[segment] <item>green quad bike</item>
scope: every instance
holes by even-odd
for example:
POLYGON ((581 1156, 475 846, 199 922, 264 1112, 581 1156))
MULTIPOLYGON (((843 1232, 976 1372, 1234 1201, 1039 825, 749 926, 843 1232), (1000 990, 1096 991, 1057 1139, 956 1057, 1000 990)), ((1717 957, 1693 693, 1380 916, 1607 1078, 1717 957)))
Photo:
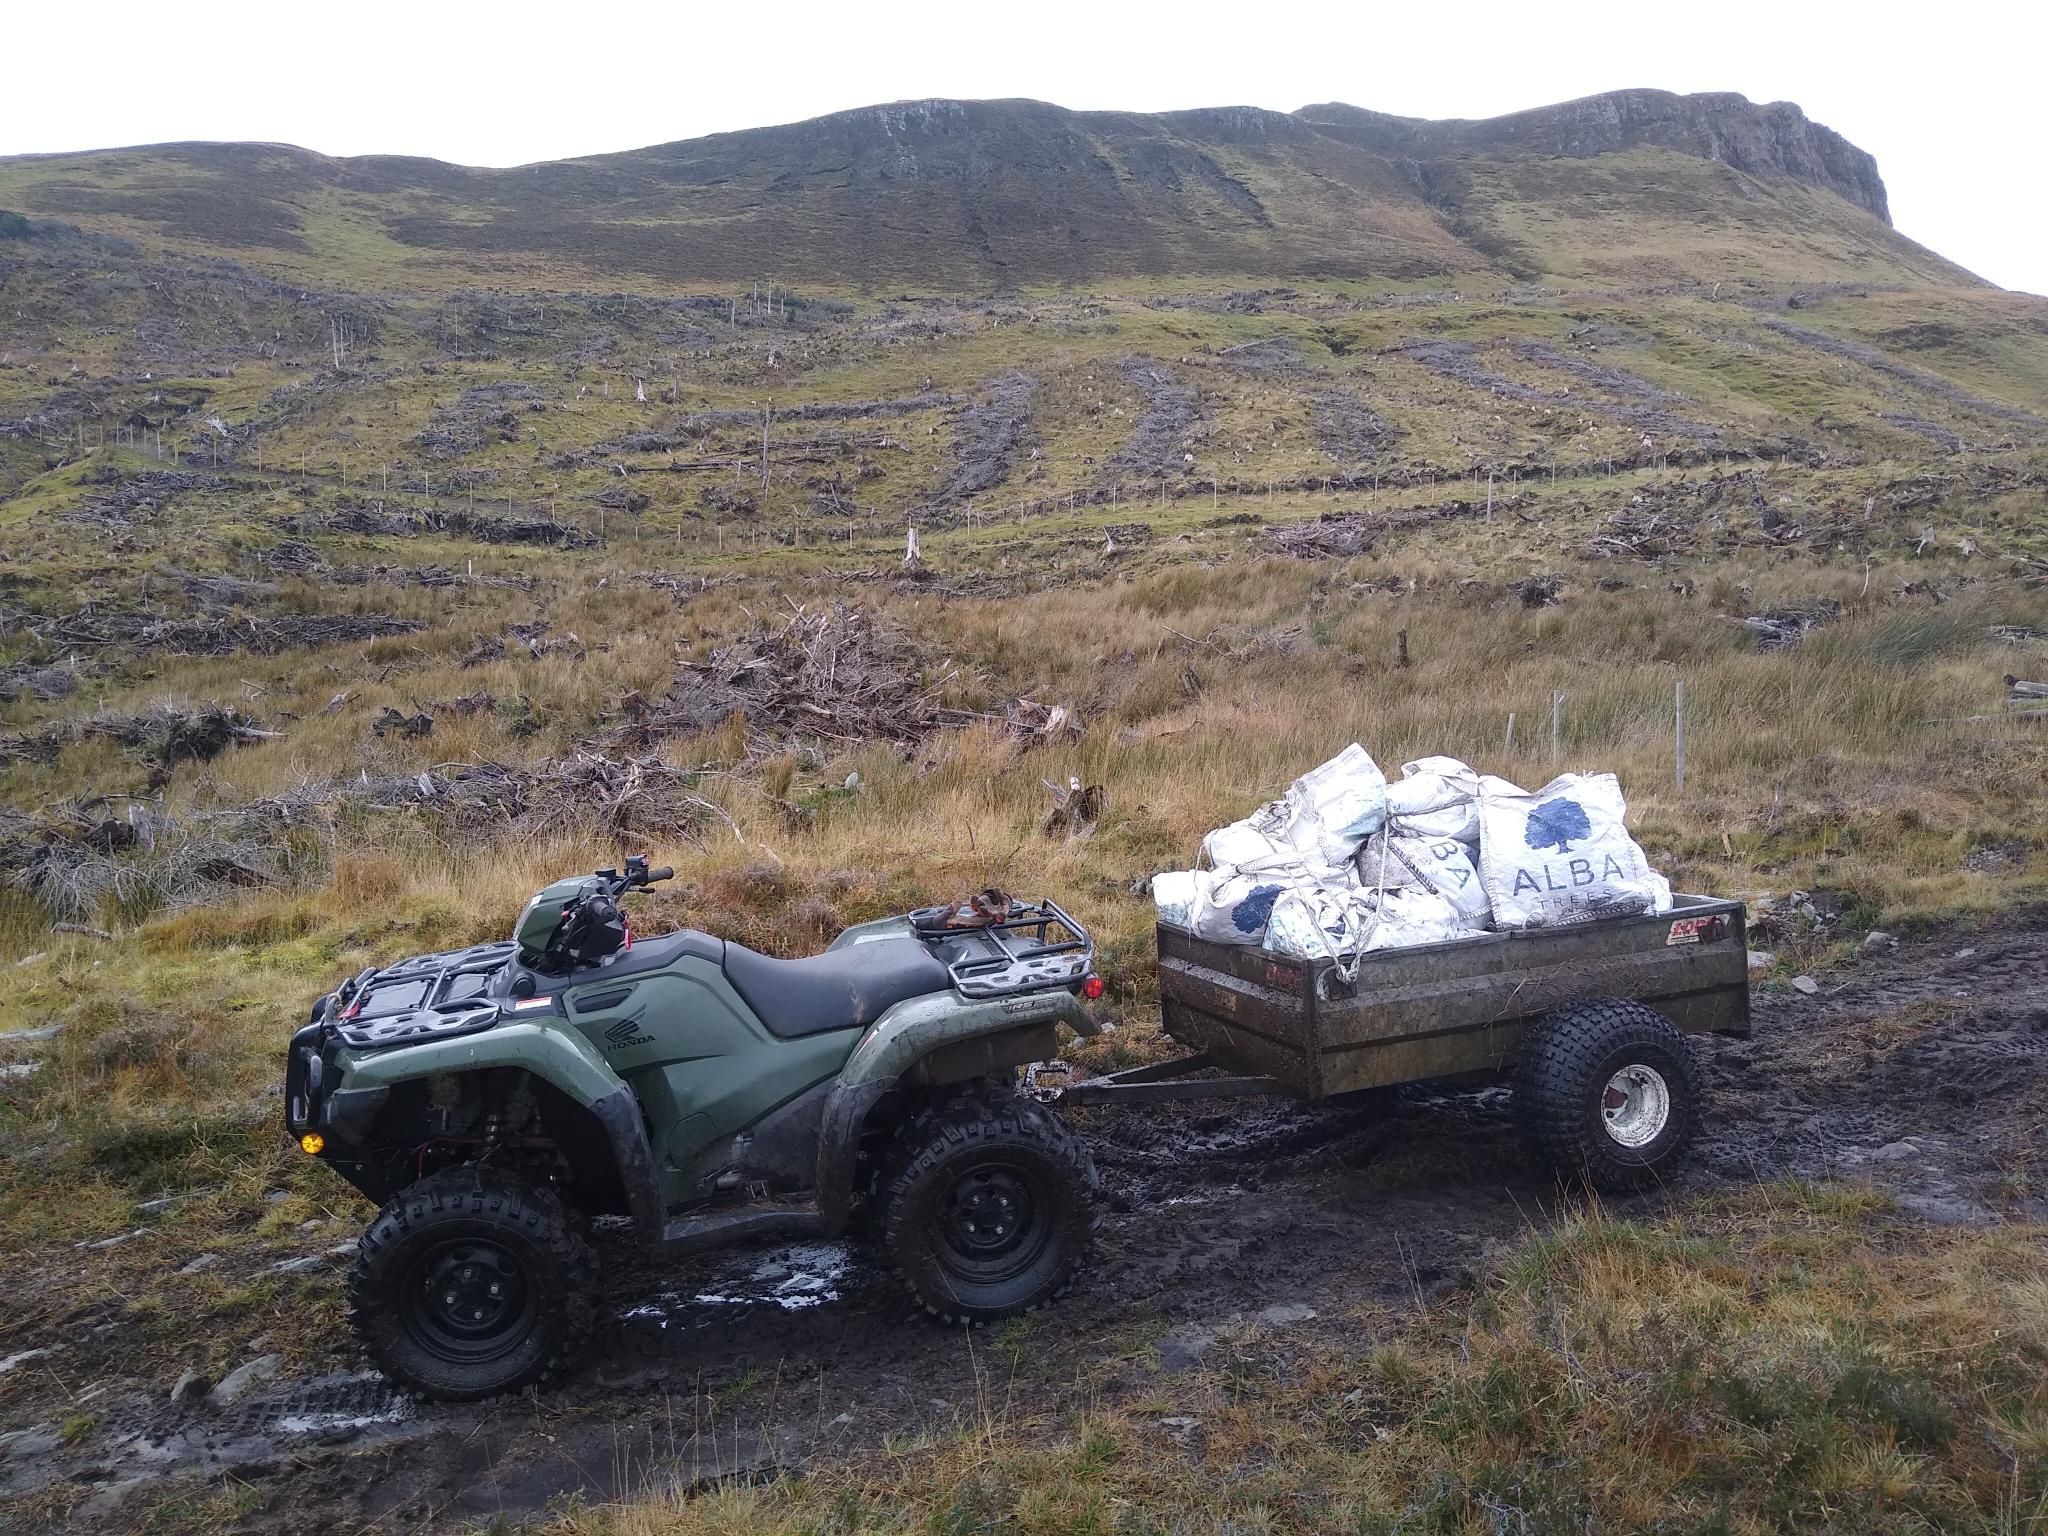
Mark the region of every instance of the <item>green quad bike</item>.
POLYGON ((595 1317, 595 1260, 587 1219, 624 1216, 641 1242, 668 1258, 758 1237, 832 1236, 864 1220, 926 1309, 946 1321, 983 1322, 1030 1310, 1068 1288, 1091 1237, 1096 1174, 1084 1146, 1051 1111, 1016 1091, 1016 1067, 1057 1055, 1059 1026, 1097 1033, 1083 1000, 1101 995, 1090 936, 1051 901, 996 910, 971 927, 948 927, 955 910, 934 908, 849 929, 813 958, 776 960, 695 930, 636 939, 619 903, 672 871, 634 857, 624 869, 550 884, 524 908, 513 939, 366 970, 320 1000, 289 1046, 284 1097, 289 1134, 382 1208, 363 1236, 346 1289, 351 1327, 392 1382, 430 1398, 468 1401, 520 1388, 575 1360, 595 1317))

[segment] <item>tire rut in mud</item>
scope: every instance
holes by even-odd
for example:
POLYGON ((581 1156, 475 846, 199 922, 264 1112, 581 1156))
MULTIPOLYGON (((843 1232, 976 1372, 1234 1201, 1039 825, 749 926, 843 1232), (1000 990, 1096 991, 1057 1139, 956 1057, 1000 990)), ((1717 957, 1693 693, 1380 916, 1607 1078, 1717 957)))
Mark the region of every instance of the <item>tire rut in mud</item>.
POLYGON ((2016 910, 1974 934, 1944 936, 1859 962, 1817 997, 1761 992, 1754 999, 1755 1033, 1749 1041, 1710 1041, 1700 1052, 1715 1110, 1697 1154, 1703 1172, 1718 1179, 1745 1182, 1779 1177, 1864 1179, 1886 1189, 1907 1210, 1937 1221, 1989 1222, 2005 1214, 2038 1221, 2048 1211, 2026 1177, 2048 1150, 2048 908, 2016 910))

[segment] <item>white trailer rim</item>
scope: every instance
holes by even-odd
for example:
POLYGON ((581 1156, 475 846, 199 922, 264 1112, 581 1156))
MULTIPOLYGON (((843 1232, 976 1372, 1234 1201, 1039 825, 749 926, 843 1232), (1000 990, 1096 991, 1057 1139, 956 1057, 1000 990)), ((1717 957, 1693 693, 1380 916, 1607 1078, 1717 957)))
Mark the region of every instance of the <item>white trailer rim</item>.
POLYGON ((1611 1077, 1602 1094, 1602 1112, 1607 1133, 1618 1145, 1638 1149, 1654 1141, 1665 1129, 1670 1116, 1671 1094, 1665 1078, 1652 1067, 1638 1063, 1623 1068, 1611 1077))

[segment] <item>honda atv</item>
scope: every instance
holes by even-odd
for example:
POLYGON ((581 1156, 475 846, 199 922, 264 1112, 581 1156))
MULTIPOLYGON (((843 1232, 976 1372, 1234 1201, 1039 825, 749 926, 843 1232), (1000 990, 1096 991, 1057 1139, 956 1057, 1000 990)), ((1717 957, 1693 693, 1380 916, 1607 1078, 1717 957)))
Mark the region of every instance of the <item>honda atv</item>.
POLYGON ((596 1266, 588 1218, 625 1217, 639 1240, 668 1258, 755 1237, 831 1236, 866 1221, 927 1311, 946 1321, 983 1322, 1035 1308, 1069 1286, 1090 1237, 1096 1176, 1086 1150, 1057 1117, 1015 1089, 1016 1067, 1057 1055, 1059 1026, 1097 1033, 1082 999, 1100 996, 1089 935, 1053 902, 1013 905, 1001 897, 854 926, 812 958, 778 960, 695 930, 635 938, 620 903, 673 871, 632 858, 624 869, 550 884, 523 909, 513 939, 366 970, 320 1000, 288 1048, 285 1118, 296 1142, 382 1207, 362 1238, 346 1291, 351 1325, 392 1381, 434 1399, 469 1400, 523 1387, 574 1359, 594 1319, 596 1266))

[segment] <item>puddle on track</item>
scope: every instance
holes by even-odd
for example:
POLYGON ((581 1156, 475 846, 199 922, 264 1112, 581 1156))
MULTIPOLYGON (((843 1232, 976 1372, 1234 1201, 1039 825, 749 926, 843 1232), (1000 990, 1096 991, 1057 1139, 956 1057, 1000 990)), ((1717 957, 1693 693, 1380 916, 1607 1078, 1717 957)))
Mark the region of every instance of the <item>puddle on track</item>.
POLYGON ((847 1245, 839 1242, 808 1242, 719 1256, 707 1271, 695 1276, 691 1289, 668 1289, 618 1312, 622 1323, 652 1324, 662 1329, 712 1321, 711 1317, 693 1317, 698 1311, 771 1306, 786 1311, 803 1310, 841 1299, 842 1289, 859 1266, 847 1245))

